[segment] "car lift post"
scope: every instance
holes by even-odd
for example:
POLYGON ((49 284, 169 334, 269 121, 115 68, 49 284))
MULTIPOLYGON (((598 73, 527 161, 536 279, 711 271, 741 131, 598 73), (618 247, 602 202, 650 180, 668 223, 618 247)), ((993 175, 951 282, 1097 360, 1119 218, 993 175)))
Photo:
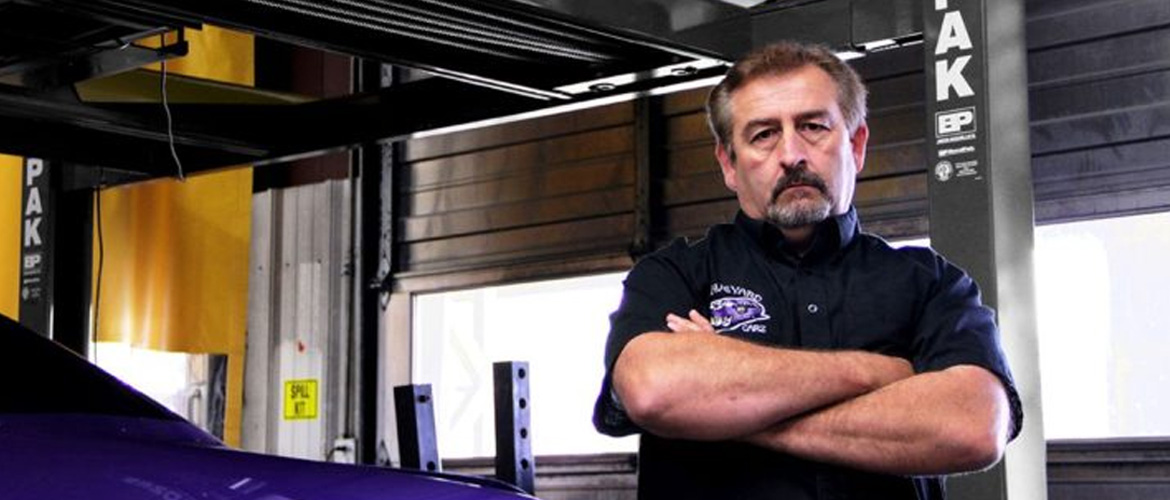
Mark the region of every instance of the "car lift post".
POLYGON ((97 190, 87 188, 67 189, 68 185, 76 180, 63 168, 66 164, 30 157, 23 162, 20 280, 19 320, 25 326, 64 345, 82 356, 88 355, 90 320, 93 201, 97 190))
POLYGON ((926 76, 926 156, 931 246, 963 268, 980 284, 984 302, 996 312, 1004 347, 1022 400, 1026 420, 1020 435, 1007 449, 1003 461, 986 471, 954 478, 948 482, 949 497, 958 500, 1043 500, 1046 496, 1046 456, 1041 413, 1032 254, 1033 246, 1033 199, 1029 137, 1026 45, 1023 1, 1011 0, 923 0, 924 53, 926 76))

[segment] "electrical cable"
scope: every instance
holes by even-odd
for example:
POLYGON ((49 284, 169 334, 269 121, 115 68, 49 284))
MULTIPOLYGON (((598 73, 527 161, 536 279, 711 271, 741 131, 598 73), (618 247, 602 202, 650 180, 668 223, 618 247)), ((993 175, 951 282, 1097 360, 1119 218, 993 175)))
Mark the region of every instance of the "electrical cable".
POLYGON ((101 301, 102 282, 104 267, 104 234, 103 234, 101 197, 104 184, 104 167, 99 167, 98 184, 95 194, 95 207, 98 259, 96 277, 95 292, 93 300, 93 308, 91 332, 91 353, 92 361, 97 365, 98 359, 97 348, 101 301))
MULTIPOLYGON (((160 61, 161 73, 160 84, 161 100, 166 118, 166 125, 169 149, 176 166, 179 181, 185 181, 185 176, 183 166, 177 153, 175 145, 175 138, 173 128, 173 119, 168 100, 167 87, 167 61, 164 56, 160 61)), ((160 51, 166 45, 165 34, 160 34, 160 51)))

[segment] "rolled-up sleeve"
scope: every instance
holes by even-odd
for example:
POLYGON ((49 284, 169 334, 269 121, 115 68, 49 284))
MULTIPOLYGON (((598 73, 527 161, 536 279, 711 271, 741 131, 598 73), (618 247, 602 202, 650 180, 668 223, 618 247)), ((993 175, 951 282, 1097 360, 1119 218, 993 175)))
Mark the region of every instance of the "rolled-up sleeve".
POLYGON ((622 300, 617 310, 610 315, 610 328, 605 351, 605 375, 594 409, 593 421, 596 429, 605 435, 620 436, 641 432, 639 428, 629 419, 612 387, 612 370, 621 352, 632 339, 646 332, 666 331, 665 318, 669 312, 685 316, 690 309, 697 307, 695 284, 678 262, 686 248, 686 243, 680 240, 660 252, 651 255, 638 262, 628 275, 624 283, 622 300))
POLYGON ((916 372, 936 371, 959 365, 972 365, 982 367, 995 375, 1002 382, 1009 401, 1012 424, 1010 438, 1015 438, 1022 428, 1023 418, 1022 404, 1003 350, 994 311, 982 304, 978 285, 962 270, 934 253, 932 266, 937 280, 924 304, 913 347, 913 356, 916 372))

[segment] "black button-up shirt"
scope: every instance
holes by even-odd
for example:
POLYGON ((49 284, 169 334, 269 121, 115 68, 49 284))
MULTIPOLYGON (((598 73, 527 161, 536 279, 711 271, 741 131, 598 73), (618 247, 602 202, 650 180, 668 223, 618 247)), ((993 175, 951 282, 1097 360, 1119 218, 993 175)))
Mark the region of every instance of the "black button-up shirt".
MULTIPOLYGON (((1011 403, 1014 438, 1022 421, 1022 408, 1000 344, 993 311, 982 305, 977 285, 960 269, 925 247, 894 249, 878 237, 860 232, 855 209, 817 225, 812 246, 799 256, 787 246, 778 228, 738 213, 735 223, 713 226, 705 238, 691 245, 681 240, 639 261, 626 279, 622 303, 612 315, 606 357, 607 372, 593 418, 599 431, 613 436, 642 432, 627 418, 610 386, 610 372, 621 350, 633 338, 647 331, 667 331, 663 318, 671 312, 684 317, 691 308, 705 314, 721 334, 770 345, 823 350, 861 350, 908 358, 918 373, 967 364, 984 367, 1002 380, 1011 403)), ((739 442, 701 442, 663 438, 643 432, 639 457, 639 499, 941 499, 945 497, 942 477, 911 478, 871 473, 805 460, 739 442)))

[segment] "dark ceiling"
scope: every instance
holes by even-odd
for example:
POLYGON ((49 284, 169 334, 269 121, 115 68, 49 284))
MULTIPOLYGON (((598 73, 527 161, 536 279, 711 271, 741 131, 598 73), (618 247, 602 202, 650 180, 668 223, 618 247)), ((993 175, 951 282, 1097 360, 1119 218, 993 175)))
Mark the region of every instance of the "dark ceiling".
POLYGON ((869 0, 814 0, 773 2, 749 9, 714 0, 602 0, 587 2, 547 0, 0 0, 0 151, 111 169, 141 179, 171 173, 171 140, 188 173, 242 164, 262 164, 373 142, 401 139, 414 133, 559 106, 587 104, 598 99, 717 77, 730 59, 760 41, 760 32, 795 33, 817 15, 827 29, 807 31, 805 36, 846 49, 859 47, 856 25, 894 39, 915 35, 905 22, 872 15, 914 0, 875 3, 869 0), (158 50, 141 47, 135 42, 171 31, 199 29, 205 22, 284 42, 354 56, 367 61, 423 70, 442 77, 397 84, 344 97, 298 103, 296 99, 252 95, 233 104, 173 104, 173 137, 157 104, 84 102, 75 84, 134 70, 154 61, 185 55, 186 45, 181 39, 158 50), (835 16, 853 17, 852 22, 828 22, 835 16))

